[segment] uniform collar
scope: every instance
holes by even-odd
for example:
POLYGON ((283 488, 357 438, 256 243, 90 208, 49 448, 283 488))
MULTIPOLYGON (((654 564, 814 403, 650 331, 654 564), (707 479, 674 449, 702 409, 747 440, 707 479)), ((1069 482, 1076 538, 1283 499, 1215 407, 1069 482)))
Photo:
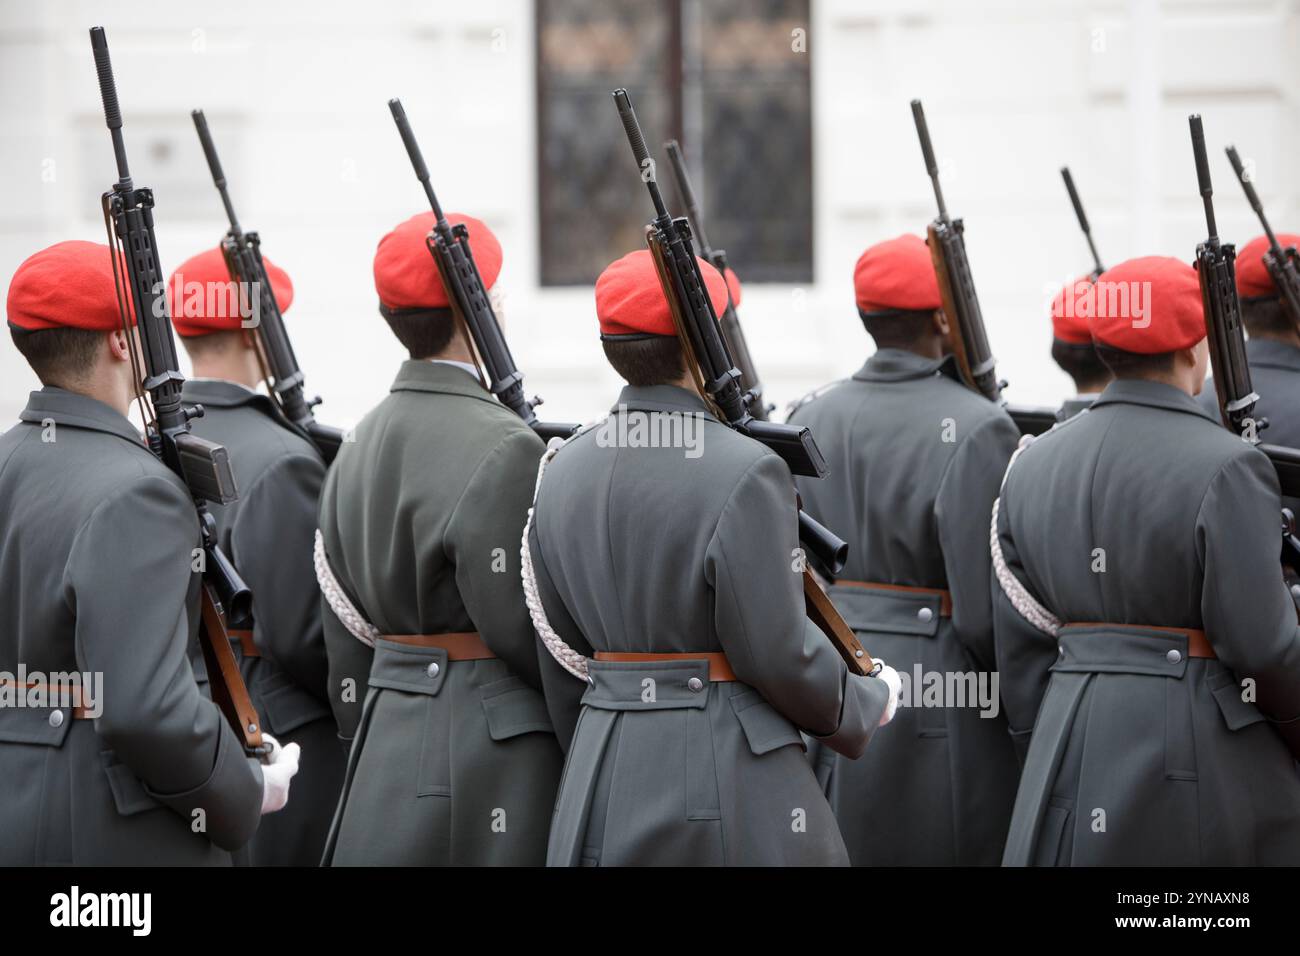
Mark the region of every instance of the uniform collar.
POLYGON ((1093 409, 1110 404, 1134 404, 1193 414, 1208 420, 1214 420, 1190 395, 1180 389, 1164 383, 1142 379, 1117 379, 1109 384, 1092 405, 1093 409))
POLYGON ((1090 393, 1086 395, 1077 395, 1064 400, 1057 413, 1057 421, 1064 421, 1090 408, 1097 399, 1097 393, 1090 393))
POLYGON ((1252 338, 1246 342, 1246 352, 1249 364, 1300 372, 1300 348, 1275 340, 1259 338, 1252 338))
POLYGON ((233 381, 207 378, 190 378, 184 382, 182 395, 184 400, 214 407, 234 407, 250 404, 270 403, 270 399, 262 394, 233 381))
POLYGON ((464 370, 446 363, 434 363, 417 359, 409 359, 403 362, 390 391, 412 391, 451 394, 474 398, 496 404, 494 396, 464 370))
POLYGON ((903 349, 885 348, 876 351, 858 372, 852 376, 854 380, 872 382, 889 382, 919 379, 941 373, 957 379, 955 358, 951 354, 938 359, 931 359, 903 349))
POLYGON ((126 417, 106 404, 88 396, 51 386, 30 393, 28 404, 19 414, 20 421, 41 425, 50 420, 56 424, 104 432, 118 436, 141 448, 146 448, 143 437, 126 417))
POLYGON ((622 389, 617 403, 611 412, 617 412, 622 408, 644 411, 671 412, 679 412, 691 414, 699 414, 714 418, 704 400, 696 392, 673 385, 662 384, 650 386, 626 386, 622 389))

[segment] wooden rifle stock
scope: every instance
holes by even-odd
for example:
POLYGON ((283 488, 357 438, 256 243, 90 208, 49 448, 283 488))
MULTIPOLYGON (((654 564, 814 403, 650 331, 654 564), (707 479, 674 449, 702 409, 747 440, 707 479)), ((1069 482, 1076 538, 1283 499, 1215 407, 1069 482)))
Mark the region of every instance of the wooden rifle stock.
POLYGON ((226 620, 212 586, 206 582, 201 585, 201 619, 199 631, 199 640, 209 678, 209 687, 212 699, 240 737, 246 753, 259 755, 269 752, 269 747, 263 739, 259 717, 252 702, 231 646, 226 620))

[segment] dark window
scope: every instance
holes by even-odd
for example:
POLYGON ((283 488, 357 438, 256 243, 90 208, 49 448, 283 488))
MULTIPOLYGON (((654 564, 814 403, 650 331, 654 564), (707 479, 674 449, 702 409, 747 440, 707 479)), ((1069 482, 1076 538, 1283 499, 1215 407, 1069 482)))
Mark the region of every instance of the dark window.
POLYGON ((730 261, 745 282, 807 282, 812 280, 812 182, 810 74, 806 47, 809 0, 537 0, 537 62, 540 264, 542 285, 588 284, 618 255, 644 246, 644 227, 653 214, 609 94, 619 86, 627 87, 660 169, 659 179, 674 215, 683 213, 661 145, 671 137, 681 140, 711 242, 727 251, 730 261))

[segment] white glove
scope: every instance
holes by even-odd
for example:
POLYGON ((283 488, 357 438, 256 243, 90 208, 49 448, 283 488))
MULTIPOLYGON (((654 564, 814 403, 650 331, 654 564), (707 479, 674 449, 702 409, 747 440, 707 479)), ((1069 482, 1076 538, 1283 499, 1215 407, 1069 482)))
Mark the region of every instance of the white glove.
POLYGON ((288 802, 290 782, 299 769, 300 748, 297 743, 291 743, 283 748, 273 736, 263 733, 263 739, 271 744, 272 749, 261 768, 263 779, 263 796, 261 810, 263 815, 281 810, 288 802))
POLYGON ((901 692, 901 680, 897 672, 891 667, 884 664, 883 660, 877 658, 876 662, 881 664, 881 669, 876 676, 885 682, 889 690, 889 697, 888 702, 879 722, 878 726, 883 726, 889 723, 895 715, 901 692))

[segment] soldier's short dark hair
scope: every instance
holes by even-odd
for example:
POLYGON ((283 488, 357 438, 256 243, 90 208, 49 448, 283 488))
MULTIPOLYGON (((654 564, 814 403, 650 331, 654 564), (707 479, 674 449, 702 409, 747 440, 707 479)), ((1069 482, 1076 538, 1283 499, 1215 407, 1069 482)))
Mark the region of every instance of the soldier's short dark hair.
POLYGON ((875 342, 878 348, 908 348, 914 345, 932 328, 934 310, 896 310, 884 312, 866 312, 860 309, 859 314, 864 326, 875 342))
POLYGON ((602 346, 607 359, 616 372, 631 386, 646 386, 676 382, 681 379, 685 372, 684 359, 679 341, 676 337, 655 335, 646 337, 602 338, 602 346))
POLYGON ((1113 348, 1102 344, 1097 344, 1094 349, 1101 361, 1117 379, 1130 378, 1142 378, 1169 374, 1173 371, 1175 352, 1166 352, 1150 354, 1135 353, 1113 348))
POLYGON ((449 345, 456 330, 454 314, 450 307, 442 307, 423 309, 392 309, 380 303, 380 312, 397 338, 406 349, 411 359, 426 359, 441 353, 449 345))
POLYGON ((1241 299, 1241 311, 1243 323, 1248 333, 1252 335, 1269 336, 1285 335, 1295 330, 1295 325, 1280 296, 1241 299))
POLYGON ((227 350, 235 341, 243 336, 243 330, 222 330, 194 336, 179 336, 186 351, 192 359, 202 359, 227 350))
POLYGON ((66 327, 32 330, 24 330, 10 326, 10 333, 16 347, 24 357, 43 385, 58 386, 80 380, 91 372, 102 344, 104 331, 66 327))
POLYGON ((1099 387, 1107 383, 1111 376, 1110 369, 1102 362, 1093 343, 1072 343, 1054 338, 1051 347, 1051 355, 1056 364, 1072 378, 1078 391, 1083 392, 1100 391, 1099 387))

